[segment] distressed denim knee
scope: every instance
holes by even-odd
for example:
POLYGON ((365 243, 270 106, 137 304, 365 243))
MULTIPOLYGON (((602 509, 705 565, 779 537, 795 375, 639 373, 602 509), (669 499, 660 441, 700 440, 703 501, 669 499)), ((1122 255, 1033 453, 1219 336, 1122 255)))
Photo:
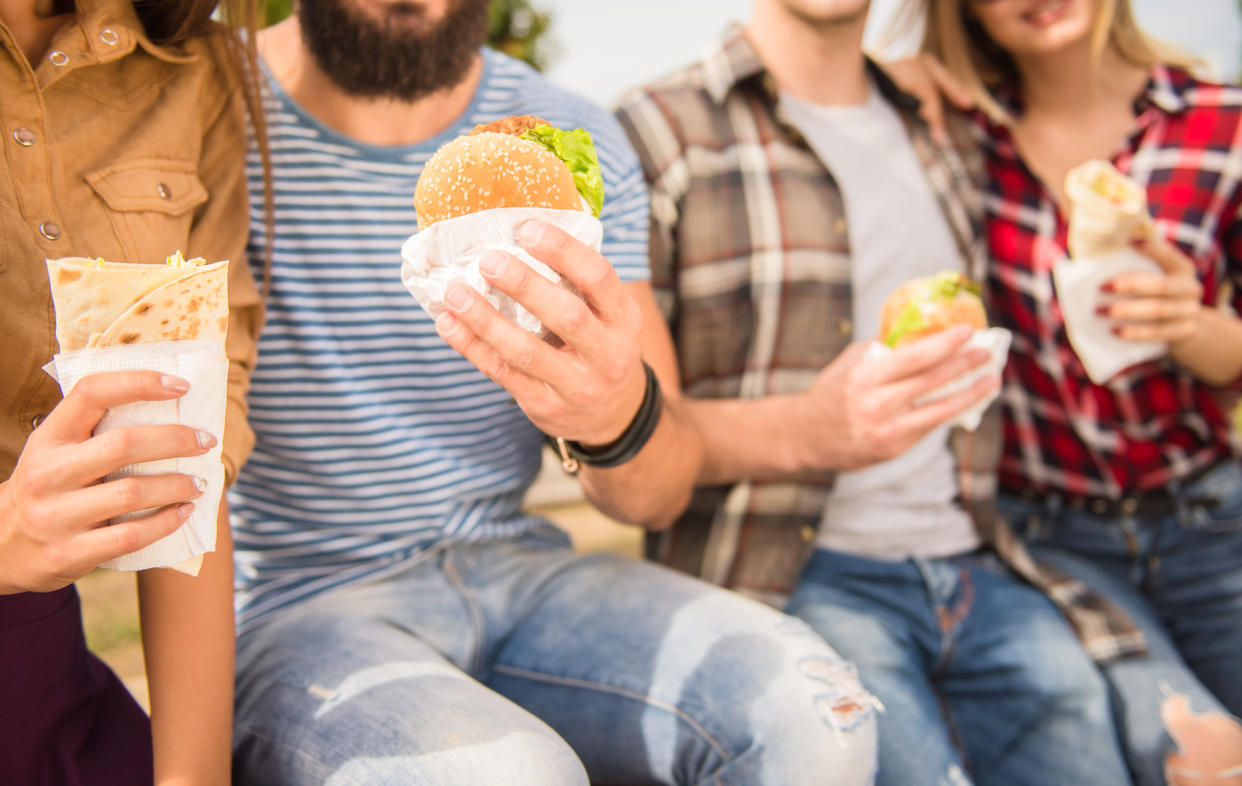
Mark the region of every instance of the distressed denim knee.
POLYGON ((739 649, 736 655, 750 665, 745 671, 734 669, 733 694, 750 699, 738 703, 738 713, 713 718, 713 728, 720 729, 719 740, 731 740, 734 749, 723 749, 722 762, 709 782, 718 784, 847 785, 872 784, 875 775, 877 734, 875 716, 880 703, 863 688, 854 666, 843 659, 799 619, 781 618, 767 639, 739 649))

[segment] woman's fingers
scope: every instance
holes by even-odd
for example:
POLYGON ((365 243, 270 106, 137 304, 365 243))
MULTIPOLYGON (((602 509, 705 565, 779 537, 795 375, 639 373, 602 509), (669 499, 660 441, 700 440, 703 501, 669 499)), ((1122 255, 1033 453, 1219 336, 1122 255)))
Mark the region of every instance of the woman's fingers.
POLYGON ((206 490, 207 482, 203 479, 180 474, 125 477, 66 493, 57 504, 56 515, 67 523, 76 523, 84 529, 104 524, 111 518, 145 510, 161 508, 195 500, 206 490))
POLYGON ((140 550, 175 531, 188 519, 195 509, 195 502, 186 502, 163 508, 147 516, 134 520, 96 528, 80 534, 73 539, 75 563, 71 570, 62 571, 70 575, 81 575, 103 562, 140 550))
POLYGON ((161 401, 180 397, 189 390, 189 382, 181 378, 152 371, 129 371, 94 374, 81 379, 49 415, 39 429, 45 438, 60 442, 78 442, 86 440, 109 408, 138 401, 161 401))
POLYGON ((1159 235, 1153 233, 1133 243, 1134 247, 1156 262, 1164 272, 1173 275, 1184 275, 1193 278, 1196 271, 1193 261, 1177 247, 1159 235))
POLYGON ((117 429, 95 436, 75 445, 60 447, 57 472, 66 489, 77 488, 93 482, 119 468, 133 464, 172 458, 197 456, 205 453, 217 444, 217 438, 210 433, 185 426, 169 425, 165 426, 133 426, 117 429))

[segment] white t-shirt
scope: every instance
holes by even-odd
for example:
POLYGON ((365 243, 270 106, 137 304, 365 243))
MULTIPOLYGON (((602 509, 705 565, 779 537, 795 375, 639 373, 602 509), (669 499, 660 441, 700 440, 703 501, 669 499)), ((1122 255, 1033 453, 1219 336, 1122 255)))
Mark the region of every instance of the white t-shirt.
MULTIPOLYGON (((867 100, 860 105, 828 106, 812 104, 785 94, 780 98, 783 111, 832 173, 843 195, 850 242, 855 335, 861 338, 878 336, 882 303, 895 288, 911 279, 962 266, 953 236, 899 116, 872 85, 867 100)), ((955 461, 948 444, 948 426, 936 429, 900 457, 856 471, 838 473, 816 542, 821 547, 879 558, 941 557, 977 549, 980 541, 967 514, 953 501, 957 493, 955 461)))

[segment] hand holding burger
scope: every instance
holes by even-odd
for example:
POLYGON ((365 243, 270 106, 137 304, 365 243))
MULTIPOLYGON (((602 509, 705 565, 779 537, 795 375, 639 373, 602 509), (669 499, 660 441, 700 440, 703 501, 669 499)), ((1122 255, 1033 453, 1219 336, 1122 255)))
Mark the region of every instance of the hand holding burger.
POLYGON ((435 318, 438 334, 490 378, 507 389, 540 431, 589 447, 609 445, 626 432, 645 398, 647 379, 640 359, 642 313, 608 261, 598 253, 603 231, 597 218, 603 203, 603 180, 590 136, 585 130, 561 131, 534 117, 521 116, 482 126, 442 147, 428 162, 414 192, 420 230, 403 248, 403 280, 435 318), (560 339, 556 347, 538 337, 545 329, 560 339))

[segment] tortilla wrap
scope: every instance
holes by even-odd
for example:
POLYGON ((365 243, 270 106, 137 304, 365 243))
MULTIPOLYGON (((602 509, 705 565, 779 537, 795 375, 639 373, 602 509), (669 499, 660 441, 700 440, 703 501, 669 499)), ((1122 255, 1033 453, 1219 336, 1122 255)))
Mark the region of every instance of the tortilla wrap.
POLYGON ((224 343, 228 322, 227 283, 227 260, 192 270, 188 274, 155 288, 135 302, 100 333, 93 335, 87 346, 99 346, 181 340, 214 340, 224 343))
POLYGON ((92 335, 99 334, 123 312, 149 291, 190 272, 187 268, 169 265, 103 262, 84 258, 71 257, 47 261, 50 286, 56 313, 56 336, 62 353, 86 347, 92 335))
POLYGON ((1065 188, 1070 204, 1068 223, 1068 249, 1072 258, 1079 259, 1102 257, 1129 246, 1133 241, 1143 238, 1152 231, 1152 223, 1147 207, 1145 189, 1120 172, 1109 162, 1097 159, 1088 161, 1070 171, 1066 177, 1065 188))
MULTIPOLYGON (((204 266, 201 259, 185 261, 178 252, 164 264, 121 263, 72 257, 47 261, 50 287, 56 314, 56 334, 61 354, 90 347, 186 340, 205 340, 218 342, 222 356, 228 323, 228 260, 204 266)), ((202 554, 167 566, 195 576, 201 567, 202 554)), ((145 515, 148 511, 140 511, 128 517, 145 515)))

